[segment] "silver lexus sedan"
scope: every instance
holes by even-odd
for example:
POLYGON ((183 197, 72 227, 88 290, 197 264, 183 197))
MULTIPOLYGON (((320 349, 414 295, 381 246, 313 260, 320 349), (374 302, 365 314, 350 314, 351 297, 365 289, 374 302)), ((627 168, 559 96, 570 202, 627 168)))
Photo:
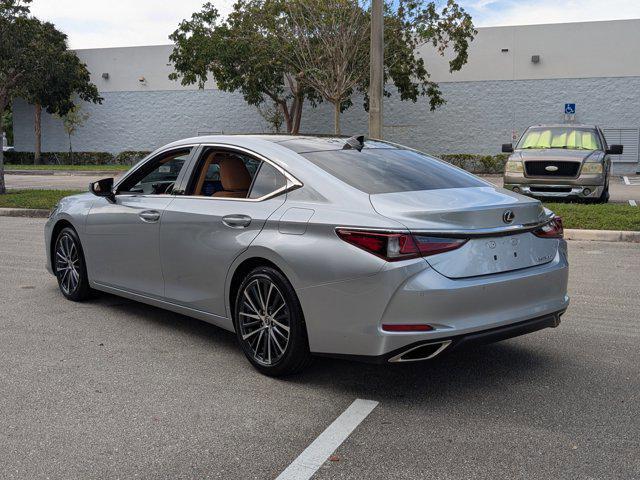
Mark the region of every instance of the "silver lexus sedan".
POLYGON ((568 262, 561 221, 536 200, 504 190, 435 158, 398 145, 356 137, 348 138, 265 136, 210 136, 187 139, 164 146, 140 162, 119 180, 105 179, 91 184, 89 193, 64 198, 53 211, 45 227, 49 271, 56 276, 63 296, 76 302, 86 299, 95 291, 107 292, 191 316, 235 332, 246 357, 259 371, 271 375, 289 374, 305 368, 313 354, 382 362, 406 362, 429 359, 464 345, 492 342, 557 325, 569 302, 567 294, 568 262))

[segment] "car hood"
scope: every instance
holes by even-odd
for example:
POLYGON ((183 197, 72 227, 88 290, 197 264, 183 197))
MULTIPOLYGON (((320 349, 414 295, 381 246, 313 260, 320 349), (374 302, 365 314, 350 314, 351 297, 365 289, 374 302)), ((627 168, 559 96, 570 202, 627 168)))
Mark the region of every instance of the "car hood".
POLYGON ((535 161, 578 161, 582 162, 588 159, 593 160, 603 155, 601 151, 585 150, 555 149, 540 149, 528 150, 517 150, 511 157, 512 160, 535 161))
POLYGON ((380 214, 398 221, 410 229, 459 230, 470 230, 503 227, 507 226, 503 219, 506 210, 512 210, 515 216, 511 224, 516 225, 537 223, 548 215, 539 201, 496 187, 477 187, 444 189, 390 193, 370 195, 372 206, 380 214))

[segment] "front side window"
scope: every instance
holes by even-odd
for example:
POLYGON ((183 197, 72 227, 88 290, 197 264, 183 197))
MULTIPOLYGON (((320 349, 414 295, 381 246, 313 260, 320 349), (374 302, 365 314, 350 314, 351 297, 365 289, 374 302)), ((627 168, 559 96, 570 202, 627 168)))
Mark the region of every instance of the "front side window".
POLYGON ((528 129, 523 136, 518 144, 517 148, 522 149, 557 149, 590 150, 599 150, 601 147, 598 134, 594 129, 588 128, 579 128, 568 126, 566 127, 533 127, 528 129))
POLYGON ((155 195, 162 194, 171 194, 175 185, 175 183, 190 154, 190 149, 184 149, 163 154, 152 159, 126 179, 118 188, 118 193, 129 193, 155 195))
POLYGON ((366 193, 371 194, 470 187, 482 187, 487 185, 473 176, 442 161, 411 150, 375 148, 377 149, 349 150, 339 150, 304 153, 303 156, 327 172, 346 183, 366 193))

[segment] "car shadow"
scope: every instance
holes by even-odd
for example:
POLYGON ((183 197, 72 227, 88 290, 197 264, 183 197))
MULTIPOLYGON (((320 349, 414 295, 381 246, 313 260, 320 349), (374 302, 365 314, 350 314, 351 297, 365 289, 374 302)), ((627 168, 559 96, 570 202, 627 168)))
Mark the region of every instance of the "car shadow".
MULTIPOLYGON (((534 337, 545 333, 539 332, 531 335, 494 344, 452 351, 429 361, 393 364, 374 364, 315 356, 309 367, 300 374, 270 380, 284 384, 298 384, 354 396, 379 400, 402 402, 412 398, 421 398, 439 395, 465 395, 484 388, 502 388, 511 382, 540 382, 552 375, 566 360, 560 352, 540 349, 534 337)), ((154 329, 158 327, 170 329, 182 335, 192 336, 211 344, 212 348, 235 357, 230 362, 244 362, 247 374, 262 377, 260 373, 251 368, 241 353, 234 333, 196 319, 159 308, 107 294, 102 294, 89 303, 119 311, 123 315, 147 323, 154 329)))

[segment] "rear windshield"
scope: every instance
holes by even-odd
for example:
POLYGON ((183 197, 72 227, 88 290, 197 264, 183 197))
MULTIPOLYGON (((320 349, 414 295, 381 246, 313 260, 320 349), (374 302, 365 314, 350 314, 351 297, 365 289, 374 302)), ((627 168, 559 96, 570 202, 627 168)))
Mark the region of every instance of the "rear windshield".
POLYGON ((304 153, 303 156, 319 167, 348 184, 368 194, 375 194, 399 192, 487 186, 486 184, 473 176, 444 162, 410 150, 390 149, 365 149, 360 152, 356 150, 340 150, 304 153))
POLYGON ((518 144, 518 149, 554 149, 591 150, 597 150, 601 149, 599 138, 595 130, 590 128, 578 128, 570 127, 533 127, 528 129, 523 136, 518 144))

